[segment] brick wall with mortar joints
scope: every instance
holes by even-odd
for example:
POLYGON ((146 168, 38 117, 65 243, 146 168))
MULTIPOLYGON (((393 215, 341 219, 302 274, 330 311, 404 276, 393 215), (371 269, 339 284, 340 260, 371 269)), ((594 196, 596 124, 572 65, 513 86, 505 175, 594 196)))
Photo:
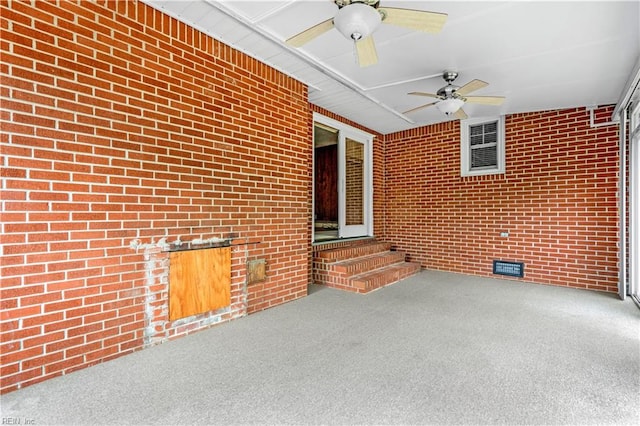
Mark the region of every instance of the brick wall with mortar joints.
MULTIPOLYGON (((231 310, 253 312, 304 296, 310 275, 310 227, 311 121, 306 86, 138 1, 36 3, 2 1, 0 19, 1 74, 2 258, 0 283, 2 295, 2 392, 101 362, 145 346, 146 302, 152 296, 167 297, 161 281, 155 282, 146 294, 147 273, 163 276, 158 264, 146 270, 144 255, 128 246, 133 239, 152 245, 164 237, 167 241, 238 237, 260 240, 243 254, 234 252, 232 286, 244 287, 244 259, 266 258, 268 279, 237 297, 231 310)), ((152 324, 171 339, 215 320, 205 318, 165 330, 163 324, 152 324)), ((161 301, 153 313, 160 318, 164 313, 161 301)))
MULTIPOLYGON (((385 221, 385 237, 425 268, 487 276, 492 275, 492 259, 525 261, 525 280, 540 283, 616 292, 618 271, 618 204, 618 126, 590 127, 588 111, 584 108, 563 110, 516 114, 506 117, 506 175, 460 177, 460 157, 459 122, 448 122, 386 136, 386 169, 385 190, 388 203, 385 221), (509 238, 500 237, 500 232, 509 232, 509 238)), ((611 106, 597 109, 596 122, 609 121, 611 106)))

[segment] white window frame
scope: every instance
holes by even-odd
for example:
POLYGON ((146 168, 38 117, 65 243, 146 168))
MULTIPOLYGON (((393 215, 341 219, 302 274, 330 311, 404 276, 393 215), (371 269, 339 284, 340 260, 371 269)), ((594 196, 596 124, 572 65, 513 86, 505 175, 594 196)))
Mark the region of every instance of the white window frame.
POLYGON ((504 174, 506 169, 505 162, 505 123, 504 116, 490 117, 468 119, 460 121, 461 155, 461 176, 476 176, 485 175, 504 174), (482 124, 497 122, 497 166, 492 168, 471 169, 470 146, 470 127, 482 124))

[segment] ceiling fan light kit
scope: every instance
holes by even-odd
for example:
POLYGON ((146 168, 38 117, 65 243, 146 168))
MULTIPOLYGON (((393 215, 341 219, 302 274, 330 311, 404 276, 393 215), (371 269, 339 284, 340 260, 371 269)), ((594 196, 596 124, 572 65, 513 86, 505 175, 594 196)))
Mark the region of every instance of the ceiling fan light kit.
POLYGON ((343 7, 339 10, 333 20, 334 25, 339 32, 349 39, 357 41, 367 37, 372 34, 382 21, 381 16, 375 8, 362 3, 354 3, 349 6, 343 7))
POLYGON ((378 59, 372 33, 383 23, 429 33, 436 33, 440 32, 447 19, 447 14, 426 11, 391 7, 379 8, 380 0, 333 0, 338 7, 338 11, 333 18, 327 19, 291 37, 285 41, 288 45, 298 48, 335 27, 346 38, 355 41, 357 59, 360 66, 365 67, 377 63, 378 59))
POLYGON ((454 98, 450 98, 439 101, 441 102, 436 103, 436 107, 443 113, 447 115, 452 114, 456 112, 464 105, 464 101, 460 99, 454 98))

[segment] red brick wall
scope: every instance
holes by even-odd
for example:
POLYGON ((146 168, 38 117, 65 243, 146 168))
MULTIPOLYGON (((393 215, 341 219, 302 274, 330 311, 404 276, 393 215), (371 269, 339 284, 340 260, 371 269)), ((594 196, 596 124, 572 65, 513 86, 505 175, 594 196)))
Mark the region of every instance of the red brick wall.
MULTIPOLYGON (((459 122, 455 121, 387 135, 385 149, 385 185, 386 206, 384 238, 409 253, 411 260, 420 262, 425 268, 481 275, 492 275, 492 259, 525 262, 525 281, 608 291, 616 291, 618 271, 617 251, 618 229, 617 189, 618 147, 618 126, 590 128, 588 111, 583 108, 565 110, 519 114, 506 117, 506 174, 481 177, 460 177, 460 160, 459 122), (509 238, 500 237, 500 232, 509 232, 509 238)), ((606 121, 611 113, 611 108, 600 108, 596 121, 606 121)))
POLYGON ((96 363, 240 315, 259 310, 306 295, 310 274, 311 114, 304 85, 139 2, 109 1, 63 3, 2 1, 0 7, 2 95, 1 125, 2 211, 1 318, 2 392, 96 363), (169 323, 167 317, 166 246, 171 242, 234 237, 234 243, 251 242, 232 248, 232 307, 218 315, 196 318, 191 322, 169 323), (246 286, 245 261, 262 258, 267 260, 267 281, 246 286))

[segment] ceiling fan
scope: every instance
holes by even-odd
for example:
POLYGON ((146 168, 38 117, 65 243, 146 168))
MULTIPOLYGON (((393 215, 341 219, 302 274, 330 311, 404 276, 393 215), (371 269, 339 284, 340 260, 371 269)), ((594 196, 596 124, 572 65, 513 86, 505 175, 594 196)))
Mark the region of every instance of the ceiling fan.
POLYGON ((335 27, 347 38, 354 41, 359 65, 363 67, 376 64, 378 60, 377 54, 372 34, 382 23, 390 24, 425 32, 432 33, 440 32, 447 18, 447 14, 409 9, 385 7, 379 7, 380 0, 333 0, 339 9, 335 16, 311 27, 286 40, 287 44, 294 47, 300 47, 310 41, 335 27))
POLYGON ((435 98, 439 100, 405 111, 403 114, 411 113, 433 105, 448 116, 452 115, 456 119, 464 119, 468 118, 467 114, 462 110, 462 106, 466 103, 472 103, 497 106, 502 104, 505 98, 498 96, 467 96, 468 93, 487 87, 488 83, 475 79, 461 87, 451 84, 457 77, 459 73, 451 71, 444 71, 442 77, 447 83, 447 85, 438 90, 436 94, 420 92, 410 92, 409 95, 423 96, 435 98))

